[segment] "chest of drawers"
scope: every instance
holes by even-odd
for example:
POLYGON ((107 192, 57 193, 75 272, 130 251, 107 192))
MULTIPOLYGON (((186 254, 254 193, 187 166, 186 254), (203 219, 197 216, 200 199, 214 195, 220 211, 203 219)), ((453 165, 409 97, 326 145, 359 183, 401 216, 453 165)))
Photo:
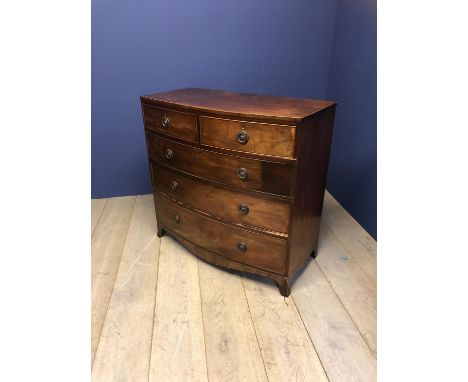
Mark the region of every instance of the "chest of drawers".
POLYGON ((253 273, 272 278, 277 284, 282 295, 288 296, 294 275, 309 259, 316 256, 336 102, 275 97, 190 88, 142 96, 141 102, 158 226, 158 236, 168 233, 194 254, 211 263, 224 267, 253 273))

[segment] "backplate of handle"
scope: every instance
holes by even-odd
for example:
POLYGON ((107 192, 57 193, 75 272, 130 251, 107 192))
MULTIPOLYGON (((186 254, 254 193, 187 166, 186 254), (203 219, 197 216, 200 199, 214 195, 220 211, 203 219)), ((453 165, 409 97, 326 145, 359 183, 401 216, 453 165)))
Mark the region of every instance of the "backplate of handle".
POLYGON ((247 250, 247 245, 245 243, 241 242, 237 244, 238 250, 242 252, 246 252, 247 250))
POLYGON ((238 175, 240 179, 244 180, 248 178, 248 174, 247 169, 243 168, 240 168, 238 171, 238 175))
POLYGON ((180 219, 179 215, 175 214, 172 216, 172 219, 177 225, 180 221, 180 219))
POLYGON ((172 159, 174 154, 173 155, 173 151, 171 149, 167 148, 165 151, 165 157, 168 159, 172 159))
POLYGON ((242 131, 237 134, 237 141, 241 144, 247 144, 247 143, 249 139, 247 132, 243 131, 242 131))
POLYGON ((163 128, 167 128, 169 127, 169 123, 170 121, 167 115, 165 113, 164 116, 162 118, 161 123, 163 128))
POLYGON ((249 208, 246 204, 242 203, 240 204, 239 205, 239 212, 244 215, 247 215, 249 212, 249 208))

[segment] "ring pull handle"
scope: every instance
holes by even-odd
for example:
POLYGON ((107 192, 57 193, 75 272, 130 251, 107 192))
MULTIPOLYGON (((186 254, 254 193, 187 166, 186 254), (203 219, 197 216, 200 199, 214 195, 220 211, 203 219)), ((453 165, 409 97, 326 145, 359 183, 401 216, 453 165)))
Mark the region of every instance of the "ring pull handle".
POLYGON ((240 179, 245 180, 248 178, 248 174, 247 169, 243 168, 240 168, 238 171, 238 175, 240 179))
POLYGON ((162 118, 161 123, 163 128, 167 128, 169 127, 169 123, 170 121, 167 115, 165 113, 164 116, 162 118))
POLYGON ((244 215, 247 215, 249 212, 249 207, 245 204, 243 203, 239 205, 239 212, 244 215))
POLYGON ((245 243, 241 242, 237 244, 237 247, 239 251, 245 253, 247 250, 247 245, 245 243))
POLYGON ((180 221, 180 219, 179 215, 175 214, 172 216, 172 221, 173 219, 174 223, 178 224, 180 221))
POLYGON ((177 187, 178 187, 178 183, 175 181, 171 181, 170 186, 173 191, 176 191, 177 187))
POLYGON ((171 149, 167 148, 165 151, 165 157, 168 159, 172 159, 174 154, 173 155, 173 151, 171 149))
POLYGON ((247 143, 249 139, 247 132, 243 131, 242 131, 237 134, 237 141, 241 144, 247 144, 247 143))

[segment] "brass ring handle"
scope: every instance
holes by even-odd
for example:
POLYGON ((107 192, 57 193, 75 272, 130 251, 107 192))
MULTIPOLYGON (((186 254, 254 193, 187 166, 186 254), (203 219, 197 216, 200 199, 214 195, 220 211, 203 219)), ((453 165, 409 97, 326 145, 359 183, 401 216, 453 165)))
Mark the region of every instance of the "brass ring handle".
POLYGON ((170 121, 166 114, 165 113, 161 121, 161 123, 163 128, 167 128, 169 127, 169 123, 170 121))
POLYGON ((180 217, 176 214, 175 213, 172 217, 172 219, 177 225, 180 221, 180 217))
POLYGON ((245 204, 243 203, 239 205, 239 212, 244 215, 247 215, 249 212, 249 207, 245 204))
POLYGON ((243 131, 242 131, 237 134, 237 141, 241 144, 247 144, 247 143, 249 139, 247 132, 243 131))
POLYGON ((245 253, 247 250, 247 245, 245 243, 241 242, 237 244, 237 246, 239 250, 240 251, 245 253))
POLYGON ((165 151, 165 157, 168 159, 172 159, 174 154, 173 155, 173 151, 171 149, 167 148, 165 151))
POLYGON ((240 168, 238 171, 238 175, 240 179, 245 180, 248 178, 248 174, 247 169, 243 168, 240 168))
POLYGON ((177 189, 178 185, 179 184, 175 181, 171 181, 170 186, 173 191, 175 191, 177 189))

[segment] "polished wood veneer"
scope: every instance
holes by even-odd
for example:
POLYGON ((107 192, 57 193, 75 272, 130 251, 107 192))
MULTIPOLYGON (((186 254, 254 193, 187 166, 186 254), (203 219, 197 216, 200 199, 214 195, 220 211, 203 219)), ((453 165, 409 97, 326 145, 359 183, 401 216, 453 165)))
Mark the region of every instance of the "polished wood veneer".
POLYGON ((155 193, 155 201, 158 205, 158 220, 164 228, 177 233, 193 243, 213 252, 242 263, 279 273, 284 270, 287 245, 287 239, 256 233, 236 227, 233 227, 189 210, 155 193), (245 250, 240 247, 241 243, 245 246, 245 250))
POLYGON ((162 132, 170 136, 194 142, 197 142, 197 116, 194 114, 184 113, 166 109, 153 107, 148 105, 143 105, 142 109, 145 122, 145 127, 149 130, 156 132, 162 132))
POLYGON ((211 146, 231 149, 238 151, 243 151, 282 157, 293 157, 294 151, 295 127, 286 125, 279 125, 247 122, 245 121, 237 121, 208 117, 200 117, 200 136, 201 144, 211 146), (245 143, 240 145, 238 139, 239 134, 244 134, 245 143))
POLYGON ((335 108, 334 102, 245 94, 202 89, 183 89, 141 97, 142 108, 158 224, 158 235, 169 233, 196 255, 208 261, 226 267, 256 273, 276 280, 282 295, 289 296, 291 281, 298 269, 304 265, 309 257, 317 255, 318 236, 323 203, 335 108))
POLYGON ((241 188, 288 196, 291 192, 292 164, 277 163, 266 160, 249 159, 231 155, 213 152, 206 149, 201 149, 147 133, 147 145, 150 158, 156 162, 163 163, 175 169, 207 179, 241 188), (245 170, 245 177, 241 177, 241 170, 245 170))
POLYGON ((152 180, 155 190, 160 192, 192 208, 229 221, 233 224, 245 225, 281 233, 287 235, 289 222, 290 204, 289 200, 268 197, 230 187, 221 187, 203 179, 185 175, 170 169, 163 165, 156 163, 151 163, 152 180), (247 210, 241 206, 247 206, 247 210))

